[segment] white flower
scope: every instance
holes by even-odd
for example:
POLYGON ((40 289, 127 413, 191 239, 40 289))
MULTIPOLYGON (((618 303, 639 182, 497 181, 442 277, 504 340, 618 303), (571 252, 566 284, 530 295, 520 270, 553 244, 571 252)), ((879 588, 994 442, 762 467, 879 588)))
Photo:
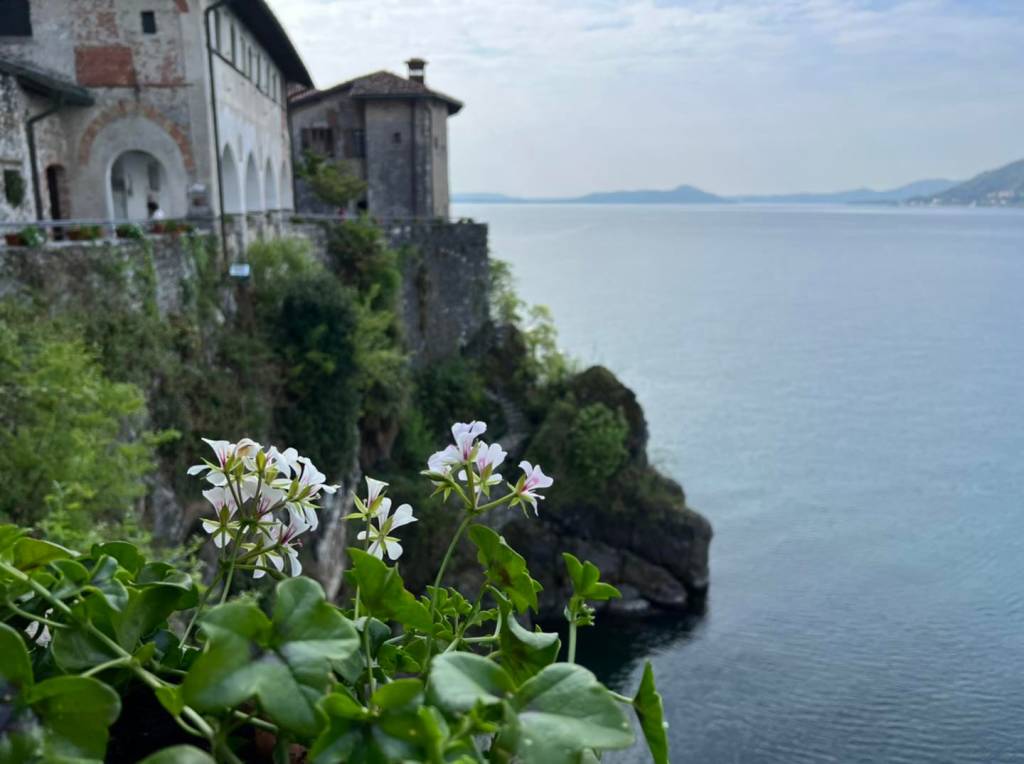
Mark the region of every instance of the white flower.
POLYGON ((428 469, 430 473, 446 476, 454 466, 468 462, 473 458, 476 439, 486 431, 486 423, 478 421, 467 423, 454 423, 451 430, 455 444, 447 446, 444 450, 434 453, 428 460, 428 469))
POLYGON ((515 498, 510 506, 523 503, 528 503, 533 507, 535 514, 538 514, 537 500, 545 498, 537 493, 537 489, 550 487, 554 482, 552 478, 544 474, 539 465, 533 466, 527 461, 522 461, 518 467, 523 470, 524 474, 513 488, 515 498))
MULTIPOLYGON (((489 488, 502 482, 502 476, 493 471, 503 463, 507 453, 499 444, 495 443, 489 445, 481 441, 477 448, 474 463, 479 477, 476 488, 478 494, 489 494, 489 488)), ((465 482, 469 479, 465 470, 461 470, 458 476, 460 480, 465 482)))
POLYGON ((403 553, 403 549, 397 538, 390 535, 395 529, 417 521, 409 504, 402 504, 396 509, 394 514, 389 516, 390 506, 390 501, 385 499, 367 530, 360 531, 357 537, 360 541, 370 541, 367 552, 382 560, 386 552, 389 559, 393 561, 398 559, 403 553))
POLYGON ((302 567, 299 558, 299 550, 303 544, 297 537, 307 530, 305 526, 295 523, 294 518, 288 526, 280 522, 275 529, 274 539, 279 550, 287 559, 292 577, 301 575, 302 567))
POLYGON ((365 503, 368 508, 372 508, 373 505, 382 494, 389 484, 383 481, 379 481, 368 476, 365 479, 367 486, 367 498, 365 503))
POLYGON ((206 461, 202 464, 191 466, 187 471, 188 475, 193 476, 206 473, 206 480, 216 486, 227 484, 226 471, 235 466, 234 461, 235 457, 251 464, 254 462, 256 454, 260 451, 260 444, 248 438, 244 438, 237 443, 221 440, 213 440, 202 438, 214 452, 216 462, 206 461))
POLYGON ((267 453, 267 457, 268 463, 272 465, 278 473, 289 479, 294 475, 298 474, 300 470, 298 459, 299 455, 295 448, 288 447, 283 452, 272 446, 267 453))
POLYGON ((201 523, 204 531, 211 535, 213 542, 217 548, 223 548, 225 544, 233 540, 240 526, 239 522, 232 519, 237 509, 237 504, 234 497, 226 486, 217 486, 202 493, 213 507, 215 512, 215 519, 203 519, 201 523))

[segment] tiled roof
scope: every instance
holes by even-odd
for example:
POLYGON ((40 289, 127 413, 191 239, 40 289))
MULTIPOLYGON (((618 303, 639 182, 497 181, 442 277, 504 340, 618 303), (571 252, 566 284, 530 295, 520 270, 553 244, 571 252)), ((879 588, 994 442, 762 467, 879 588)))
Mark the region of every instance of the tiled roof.
POLYGON ((418 99, 422 98, 439 100, 447 104, 450 114, 456 114, 463 106, 462 102, 445 94, 427 87, 425 83, 401 77, 390 72, 381 70, 339 84, 329 89, 310 91, 296 95, 292 100, 293 105, 315 102, 331 95, 347 91, 352 98, 369 99, 418 99))

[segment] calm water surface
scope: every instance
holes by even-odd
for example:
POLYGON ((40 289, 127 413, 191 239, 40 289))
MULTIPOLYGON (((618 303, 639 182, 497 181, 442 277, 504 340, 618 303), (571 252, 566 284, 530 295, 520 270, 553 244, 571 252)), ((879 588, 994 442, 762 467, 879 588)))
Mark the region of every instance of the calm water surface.
POLYGON ((643 658, 652 658, 667 703, 676 760, 695 762, 1024 762, 1024 214, 1014 212, 762 207, 597 207, 460 205, 455 213, 491 223, 492 252, 514 264, 523 297, 552 307, 565 348, 585 362, 603 362, 635 389, 648 414, 653 461, 685 485, 690 499, 715 525, 709 613, 695 625, 668 619, 583 633, 583 645, 613 683, 632 689, 643 658))

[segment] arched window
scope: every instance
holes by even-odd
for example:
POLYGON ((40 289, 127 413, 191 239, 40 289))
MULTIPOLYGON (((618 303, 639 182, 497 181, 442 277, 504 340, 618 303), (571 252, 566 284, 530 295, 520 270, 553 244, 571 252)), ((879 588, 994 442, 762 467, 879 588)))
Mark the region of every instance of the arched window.
POLYGON ((245 196, 245 212, 259 212, 263 210, 264 206, 260 186, 259 174, 254 156, 250 154, 247 162, 246 171, 245 196))
POLYGON ((113 163, 110 176, 110 187, 113 203, 114 218, 122 220, 144 220, 150 217, 149 205, 154 204, 167 214, 170 200, 167 193, 167 175, 163 163, 148 152, 133 150, 122 153, 113 163))
POLYGON ((281 206, 278 194, 278 186, 273 167, 269 157, 265 165, 264 183, 266 202, 266 207, 268 211, 281 209, 281 206))
POLYGON ((223 187, 223 202, 225 214, 239 214, 245 211, 241 193, 239 169, 230 145, 226 145, 222 155, 221 168, 223 187))

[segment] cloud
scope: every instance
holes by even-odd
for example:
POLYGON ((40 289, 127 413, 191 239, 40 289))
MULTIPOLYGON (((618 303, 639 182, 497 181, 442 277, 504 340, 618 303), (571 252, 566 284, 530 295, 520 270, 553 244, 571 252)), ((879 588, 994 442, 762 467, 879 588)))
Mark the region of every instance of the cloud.
POLYGON ((321 86, 384 67, 401 72, 403 60, 415 54, 429 59, 428 82, 468 102, 466 110, 451 121, 453 182, 457 190, 490 190, 529 193, 569 193, 601 187, 670 186, 689 181, 723 192, 892 184, 936 174, 966 175, 986 166, 1014 159, 1024 118, 1023 79, 1024 6, 1014 0, 566 0, 495 3, 488 0, 271 0, 321 86))

